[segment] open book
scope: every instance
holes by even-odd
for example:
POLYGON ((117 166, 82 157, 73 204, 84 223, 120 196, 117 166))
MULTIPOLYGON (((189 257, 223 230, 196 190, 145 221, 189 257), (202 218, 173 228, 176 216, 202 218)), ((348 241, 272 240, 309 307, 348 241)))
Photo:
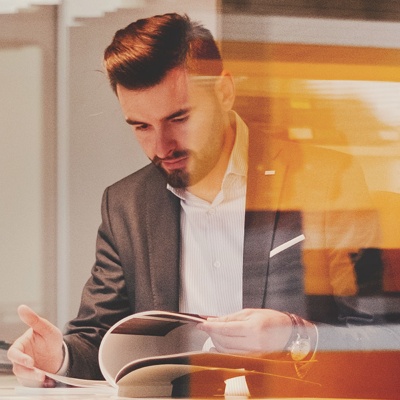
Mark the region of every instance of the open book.
POLYGON ((85 387, 105 386, 114 387, 120 396, 129 397, 177 397, 206 396, 218 394, 223 395, 224 381, 239 376, 270 376, 275 380, 282 380, 282 386, 289 380, 298 380, 293 374, 294 369, 291 362, 271 360, 220 353, 210 350, 210 339, 206 333, 196 328, 196 325, 207 318, 197 315, 159 311, 146 311, 128 316, 111 327, 103 338, 99 351, 99 364, 106 381, 91 381, 59 376, 46 373, 49 377, 69 385, 85 387))

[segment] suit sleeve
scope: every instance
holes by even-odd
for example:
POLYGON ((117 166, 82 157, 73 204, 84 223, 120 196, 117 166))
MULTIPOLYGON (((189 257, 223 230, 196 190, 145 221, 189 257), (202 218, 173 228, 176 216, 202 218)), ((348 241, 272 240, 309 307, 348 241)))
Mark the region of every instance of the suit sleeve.
POLYGON ((67 375, 86 379, 103 379, 98 363, 98 350, 102 339, 107 330, 115 323, 131 313, 131 307, 128 299, 123 269, 121 265, 118 249, 112 224, 112 217, 109 213, 109 189, 107 189, 103 196, 101 209, 102 221, 98 231, 96 246, 96 260, 91 272, 91 276, 85 285, 82 294, 81 303, 77 317, 67 324, 64 339, 69 350, 70 362, 67 375))

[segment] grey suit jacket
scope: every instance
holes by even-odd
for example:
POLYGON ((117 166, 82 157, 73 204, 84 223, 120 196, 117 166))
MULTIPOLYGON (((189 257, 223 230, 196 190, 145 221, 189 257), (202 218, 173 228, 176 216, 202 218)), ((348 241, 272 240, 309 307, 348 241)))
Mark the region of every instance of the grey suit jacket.
MULTIPOLYGON (((357 281, 349 254, 357 248, 370 246, 372 240, 364 225, 371 216, 366 187, 362 173, 349 157, 342 154, 305 147, 286 142, 273 142, 266 146, 251 145, 250 146, 248 181, 243 272, 243 307, 270 308, 296 313, 311 320, 342 325, 352 321, 372 323, 371 313, 353 306, 357 281), (305 239, 279 253, 279 246, 304 234, 305 239), (310 298, 330 299, 316 307, 310 298), (270 257, 272 249, 277 249, 278 253, 270 257)), ((180 200, 166 189, 166 182, 153 165, 149 165, 106 189, 102 201, 102 222, 98 232, 96 260, 91 277, 84 288, 79 315, 66 326, 65 340, 69 348, 71 360, 69 375, 85 378, 101 378, 97 362, 98 347, 106 330, 120 319, 132 313, 153 309, 179 311, 180 200)), ((328 330, 319 342, 323 345, 338 337, 336 332, 328 330)), ((352 341, 352 336, 346 333, 344 341, 352 341)), ((360 337, 354 334, 354 340, 359 342, 360 337)))

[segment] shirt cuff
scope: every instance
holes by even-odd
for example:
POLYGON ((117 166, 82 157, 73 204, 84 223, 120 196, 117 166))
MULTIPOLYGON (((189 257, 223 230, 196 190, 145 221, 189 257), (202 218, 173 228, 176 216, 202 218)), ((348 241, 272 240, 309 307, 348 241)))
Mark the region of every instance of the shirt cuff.
POLYGON ((67 373, 69 365, 69 353, 68 348, 65 342, 63 340, 63 350, 64 358, 60 368, 57 372, 56 374, 61 376, 65 376, 67 373))

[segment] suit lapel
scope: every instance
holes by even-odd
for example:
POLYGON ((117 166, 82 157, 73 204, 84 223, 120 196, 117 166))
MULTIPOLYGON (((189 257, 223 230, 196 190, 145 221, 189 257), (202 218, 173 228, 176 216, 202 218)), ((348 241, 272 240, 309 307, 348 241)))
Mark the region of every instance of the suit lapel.
POLYGON ((245 231, 243 265, 243 308, 263 308, 267 282, 270 253, 273 245, 274 238, 277 233, 275 228, 277 215, 280 204, 280 200, 287 167, 286 163, 282 157, 277 157, 283 152, 282 143, 272 141, 263 146, 257 142, 249 140, 249 163, 246 203, 245 231))
POLYGON ((170 192, 166 187, 166 183, 164 179, 160 179, 159 185, 148 181, 146 193, 146 226, 149 260, 149 265, 152 295, 155 309, 178 311, 179 307, 179 270, 180 248, 180 204, 179 199, 170 192))

